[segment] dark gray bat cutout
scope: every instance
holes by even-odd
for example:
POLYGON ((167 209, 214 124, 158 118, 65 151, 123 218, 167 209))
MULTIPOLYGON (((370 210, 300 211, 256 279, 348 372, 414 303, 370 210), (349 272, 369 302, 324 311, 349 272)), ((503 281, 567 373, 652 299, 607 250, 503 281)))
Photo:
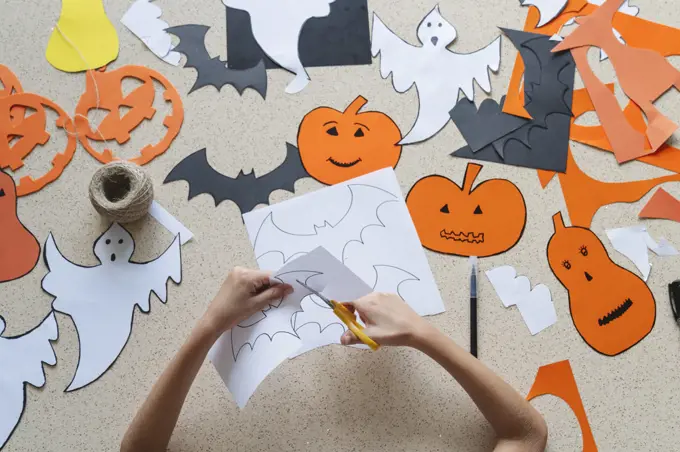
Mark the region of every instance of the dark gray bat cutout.
MULTIPOLYGON (((331 11, 327 17, 311 18, 302 26, 298 46, 300 59, 304 67, 367 65, 372 63, 367 0, 337 0, 330 4, 331 11)), ((253 67, 259 60, 264 60, 266 69, 280 68, 280 66, 270 59, 260 48, 252 33, 250 15, 245 11, 227 7, 226 21, 227 25, 227 41, 228 67, 232 69, 243 69, 253 67)))
POLYGON ((269 197, 272 192, 279 189, 294 193, 294 185, 297 180, 306 177, 310 177, 302 164, 298 149, 290 143, 286 143, 287 149, 286 157, 283 163, 268 173, 258 177, 252 171, 246 175, 242 170, 235 178, 227 177, 214 169, 208 162, 205 148, 195 152, 178 163, 165 178, 164 184, 181 180, 188 182, 189 186, 188 201, 198 195, 206 193, 212 196, 216 206, 226 200, 231 200, 238 206, 242 214, 250 211, 260 204, 269 204, 269 197))
POLYGON ((473 110, 468 104, 459 111, 452 110, 451 114, 457 116, 454 120, 467 142, 469 136, 474 135, 473 144, 454 151, 452 156, 560 172, 566 171, 575 69, 575 64, 569 51, 555 54, 550 51, 558 43, 550 40, 548 36, 514 30, 502 29, 518 50, 525 64, 524 86, 525 98, 525 108, 533 119, 529 120, 500 113, 511 118, 502 119, 495 117, 483 127, 485 116, 492 116, 492 110, 501 110, 501 105, 492 100, 487 101, 496 104, 494 108, 489 104, 481 111, 473 110), (521 119, 525 124, 498 138, 501 133, 507 131, 509 127, 508 123, 521 119), (469 115, 479 116, 478 119, 462 118, 469 115), (488 145, 479 148, 486 140, 488 145), (495 127, 501 130, 491 130, 495 127), (474 151, 473 146, 479 150, 474 151))
POLYGON ((181 53, 186 56, 185 68, 194 68, 197 72, 197 78, 189 93, 209 85, 213 86, 219 91, 227 84, 233 86, 241 95, 246 88, 253 88, 265 99, 267 88, 267 77, 265 65, 262 59, 250 66, 241 70, 228 68, 225 61, 220 60, 219 57, 211 57, 205 46, 205 37, 210 27, 196 24, 189 24, 167 28, 166 31, 178 37, 181 41, 173 50, 181 53))

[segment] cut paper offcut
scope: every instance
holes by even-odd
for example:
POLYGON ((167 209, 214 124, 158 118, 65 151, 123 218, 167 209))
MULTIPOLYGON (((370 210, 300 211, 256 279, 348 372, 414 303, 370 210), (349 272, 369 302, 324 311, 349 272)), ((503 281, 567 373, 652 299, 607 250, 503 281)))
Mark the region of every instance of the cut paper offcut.
POLYGON ((660 238, 658 243, 650 236, 645 227, 641 226, 633 226, 624 228, 608 229, 606 231, 607 236, 615 249, 633 262, 642 275, 644 281, 647 281, 651 270, 651 265, 649 261, 648 249, 657 255, 662 257, 675 256, 680 254, 666 239, 660 238))
POLYGON ((0 170, 0 283, 20 278, 31 272, 38 262, 40 255, 40 245, 35 237, 19 219, 17 211, 17 198, 14 180, 4 172, 0 170))
MULTIPOLYGON (((240 323, 222 335, 211 349, 209 357, 240 408, 244 407, 250 397, 259 385, 273 369, 304 346, 308 348, 327 344, 305 344, 294 328, 295 316, 304 312, 301 306, 302 299, 317 298, 296 281, 301 281, 330 298, 341 302, 354 300, 371 292, 371 288, 321 246, 306 254, 290 261, 276 272, 272 279, 293 285, 294 292, 240 323)), ((313 300, 312 305, 319 304, 326 306, 322 300, 313 300)), ((335 316, 330 308, 324 307, 325 310, 335 316)), ((336 317, 334 323, 343 323, 336 317)))
MULTIPOLYGON (((330 3, 330 13, 323 17, 313 17, 302 24, 297 45, 301 62, 303 67, 344 66, 351 65, 366 65, 371 64, 370 36, 368 15, 367 0, 335 0, 330 3)), ((267 69, 280 68, 260 47, 252 29, 250 15, 245 11, 227 7, 226 18, 228 67, 232 69, 245 69, 255 66, 260 60, 264 60, 267 69)), ((278 27, 284 26, 281 22, 278 27)))
POLYGON ((227 7, 245 11, 249 14, 252 33, 259 46, 269 58, 282 67, 295 75, 294 80, 289 83, 285 91, 291 94, 301 91, 309 82, 309 77, 300 58, 298 49, 301 31, 305 23, 311 18, 328 16, 331 11, 330 5, 335 0, 290 0, 286 1, 272 0, 262 0, 253 2, 249 0, 222 0, 227 7))
POLYGON ((488 94, 491 90, 489 69, 494 72, 498 71, 500 64, 500 36, 479 51, 468 54, 461 54, 453 52, 447 48, 457 37, 456 28, 442 17, 437 6, 423 18, 417 29, 418 39, 422 46, 414 46, 406 42, 392 32, 374 12, 373 18, 372 37, 372 57, 380 56, 380 73, 383 78, 388 78, 392 73, 392 83, 395 90, 400 93, 408 91, 412 86, 416 86, 419 102, 418 115, 412 128, 400 142, 402 145, 422 142, 437 134, 450 120, 449 112, 456 106, 460 91, 470 100, 474 100, 474 81, 488 94))
POLYGON ((335 184, 387 167, 395 168, 401 156, 402 146, 397 143, 401 140, 401 133, 395 122, 385 113, 374 111, 358 112, 368 102, 364 97, 359 96, 342 112, 330 107, 319 107, 307 113, 301 122, 298 133, 298 141, 299 151, 303 166, 310 176, 325 184, 335 184))
POLYGON ((639 218, 658 219, 668 219, 676 222, 680 222, 680 201, 675 198, 662 188, 659 188, 643 208, 638 215, 639 218))
MULTIPOLYGON (((519 51, 525 62, 526 67, 524 87, 528 101, 526 107, 533 119, 529 120, 500 112, 501 107, 490 99, 483 102, 492 107, 503 120, 503 124, 511 124, 513 129, 517 123, 523 122, 521 126, 498 138, 505 127, 492 132, 479 133, 479 140, 473 146, 477 147, 486 142, 490 144, 476 151, 469 145, 453 152, 452 156, 534 168, 549 169, 562 172, 566 171, 566 163, 569 141, 569 128, 571 120, 571 106, 575 71, 575 64, 570 54, 554 54, 550 51, 556 45, 546 36, 506 29, 502 29, 519 51)), ((481 123, 485 116, 481 110, 476 112, 481 123)), ((460 115, 456 111, 463 101, 451 112, 452 117, 460 115)), ((463 122, 458 125, 463 131, 469 126, 463 122)), ((474 114, 473 108, 468 107, 466 114, 474 114)), ((483 124, 490 128, 499 124, 483 124)))
POLYGON ((612 261, 601 241, 590 229, 576 226, 566 227, 563 221, 561 213, 557 212, 553 217, 555 231, 547 245, 547 257, 552 272, 568 291, 570 311, 574 325, 586 343, 597 352, 609 356, 615 356, 629 349, 645 338, 651 331, 654 325, 656 316, 656 306, 653 294, 642 279, 612 261))
POLYGON ((156 201, 154 200, 151 204, 149 211, 149 214, 168 230, 174 236, 179 236, 181 240, 181 245, 185 244, 193 238, 193 233, 156 201))
POLYGON ((483 167, 477 164, 468 163, 462 187, 446 177, 439 175, 431 175, 418 180, 408 193, 406 202, 420 239, 423 246, 429 250, 451 255, 487 257, 502 253, 514 247, 520 240, 526 224, 526 205, 522 193, 511 181, 503 179, 494 179, 483 181, 473 188, 476 179, 483 167))
POLYGON ((537 27, 542 27, 557 17, 565 8, 567 6, 568 0, 520 0, 521 6, 533 6, 537 8, 540 18, 537 24, 537 27))
POLYGON ((131 333, 136 305, 144 313, 149 313, 151 293, 155 294, 164 304, 167 300, 167 280, 171 279, 178 285, 182 280, 180 240, 178 235, 162 255, 150 262, 138 263, 131 260, 135 247, 134 239, 127 230, 114 222, 94 243, 93 252, 101 264, 91 267, 86 267, 73 263, 63 256, 58 249, 52 234, 48 237, 44 249, 44 259, 49 271, 42 281, 43 290, 54 297, 53 309, 71 317, 77 330, 79 343, 79 358, 75 375, 65 392, 81 389, 99 379, 115 362, 127 343, 131 333))
POLYGON ((444 305, 401 192, 399 183, 393 170, 386 168, 354 179, 244 214, 243 218, 260 268, 270 271, 276 271, 292 258, 310 252, 319 246, 323 247, 375 290, 396 292, 420 315, 432 315, 444 312, 444 305))
POLYGON ((119 49, 119 43, 116 31, 106 15, 102 0, 61 0, 62 7, 60 16, 47 45, 46 58, 55 68, 65 72, 77 72, 99 68, 106 65, 117 58, 119 49))
POLYGON ((50 134, 46 131, 47 121, 46 109, 54 111, 57 115, 55 126, 63 131, 67 136, 65 148, 60 152, 56 152, 52 160, 51 168, 38 177, 26 176, 22 177, 16 187, 18 196, 24 196, 38 191, 58 178, 73 158, 77 145, 76 130, 71 119, 62 108, 50 100, 36 94, 28 93, 18 93, 0 99, 0 170, 5 169, 16 171, 24 166, 24 159, 40 146, 48 146, 51 151, 52 146, 50 134), (28 116, 24 116, 24 110, 34 111, 28 116), (21 115, 17 116, 20 111, 21 115))
MULTIPOLYGON (((0 450, 6 445, 19 424, 26 406, 26 386, 31 385, 37 388, 41 388, 46 384, 43 363, 53 366, 58 362, 51 343, 58 339, 58 328, 54 313, 51 313, 35 328, 19 336, 9 337, 0 336, 0 398, 1 402, 0 407, 0 450)), ((0 315, 0 335, 4 332, 6 324, 4 318, 0 315)))
POLYGON ((297 180, 309 176, 301 161, 298 148, 286 142, 287 152, 284 161, 277 167, 268 173, 258 176, 252 172, 245 174, 242 170, 235 179, 224 175, 214 169, 208 162, 205 148, 195 152, 178 163, 165 178, 164 184, 182 180, 189 184, 189 200, 201 194, 208 194, 212 196, 216 206, 226 200, 231 200, 236 204, 242 213, 249 212, 260 204, 268 204, 270 194, 274 191, 279 189, 294 193, 294 185, 297 180))
POLYGON ((128 142, 134 129, 146 120, 151 120, 157 111, 153 106, 156 94, 154 81, 163 87, 163 100, 171 103, 172 111, 163 118, 162 124, 167 129, 161 140, 156 143, 146 145, 140 150, 139 155, 127 160, 138 165, 146 164, 167 151, 179 132, 184 118, 183 103, 176 89, 163 75, 149 68, 138 66, 129 65, 110 71, 91 71, 86 78, 86 90, 81 96, 76 107, 76 115, 75 122, 79 140, 88 153, 102 163, 107 163, 119 159, 108 147, 100 152, 93 147, 92 142, 116 141, 119 145, 128 142), (94 109, 109 111, 94 130, 88 120, 88 113, 94 109), (123 82, 127 79, 133 79, 142 83, 126 96, 123 92, 123 82), (121 113, 124 108, 126 113, 121 113))
POLYGON ((252 67, 241 70, 227 68, 225 61, 221 61, 218 57, 211 57, 205 46, 205 37, 210 27, 194 24, 189 24, 167 28, 167 32, 178 37, 180 42, 173 50, 186 56, 185 68, 194 68, 197 73, 197 78, 188 94, 209 85, 220 91, 226 85, 233 86, 240 95, 248 88, 252 88, 265 98, 267 89, 267 76, 264 62, 260 61, 252 67))
POLYGON ((581 435, 583 442, 583 452, 597 452, 597 447, 595 441, 571 367, 568 360, 565 360, 540 367, 533 384, 527 396, 527 401, 543 395, 553 395, 563 400, 570 408, 576 417, 581 430, 581 435))
POLYGON ((175 66, 179 65, 181 56, 180 53, 172 51, 173 48, 171 36, 167 33, 168 24, 160 19, 162 12, 161 8, 156 4, 148 0, 136 0, 128 9, 121 19, 121 22, 137 37, 159 58, 171 65, 175 66))
POLYGON ((532 290, 530 280, 524 276, 517 277, 516 270, 511 266, 501 266, 485 272, 485 273, 505 307, 517 306, 524 321, 533 336, 557 322, 557 317, 549 288, 543 284, 538 284, 532 290))

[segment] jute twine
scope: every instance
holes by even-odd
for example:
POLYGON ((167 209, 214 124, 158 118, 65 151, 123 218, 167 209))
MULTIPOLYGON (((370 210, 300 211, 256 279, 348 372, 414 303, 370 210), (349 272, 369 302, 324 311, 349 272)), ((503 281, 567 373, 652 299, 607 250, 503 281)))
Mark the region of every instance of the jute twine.
POLYGON ((98 169, 93 176, 89 188, 89 194, 92 205, 99 213, 113 221, 123 224, 133 222, 142 218, 148 213, 154 195, 152 182, 150 176, 135 164, 123 161, 117 161, 105 165, 98 169))

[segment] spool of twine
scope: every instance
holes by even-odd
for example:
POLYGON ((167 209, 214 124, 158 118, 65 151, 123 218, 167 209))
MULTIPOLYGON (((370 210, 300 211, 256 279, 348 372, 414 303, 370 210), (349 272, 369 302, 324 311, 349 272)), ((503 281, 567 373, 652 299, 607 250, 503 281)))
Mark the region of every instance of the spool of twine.
POLYGON ((117 161, 105 165, 98 169, 93 176, 89 188, 89 196, 92 204, 96 211, 111 220, 122 224, 133 222, 142 218, 148 213, 154 195, 151 177, 138 166, 132 163, 123 161, 117 161))

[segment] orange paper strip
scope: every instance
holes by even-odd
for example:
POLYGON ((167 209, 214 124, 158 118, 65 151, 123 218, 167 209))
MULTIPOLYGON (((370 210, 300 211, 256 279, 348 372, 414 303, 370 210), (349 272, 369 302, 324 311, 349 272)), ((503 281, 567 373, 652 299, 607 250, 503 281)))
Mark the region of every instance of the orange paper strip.
POLYGON ((539 396, 546 395, 553 395, 563 400, 571 409, 575 415, 581 429, 583 444, 583 452, 594 452, 598 451, 594 438, 572 370, 569 361, 566 360, 540 367, 533 385, 527 396, 527 400, 531 400, 539 396))
POLYGON ((668 219, 676 222, 680 222, 680 201, 675 198, 662 188, 659 188, 640 212, 638 216, 640 218, 657 219, 668 219))

